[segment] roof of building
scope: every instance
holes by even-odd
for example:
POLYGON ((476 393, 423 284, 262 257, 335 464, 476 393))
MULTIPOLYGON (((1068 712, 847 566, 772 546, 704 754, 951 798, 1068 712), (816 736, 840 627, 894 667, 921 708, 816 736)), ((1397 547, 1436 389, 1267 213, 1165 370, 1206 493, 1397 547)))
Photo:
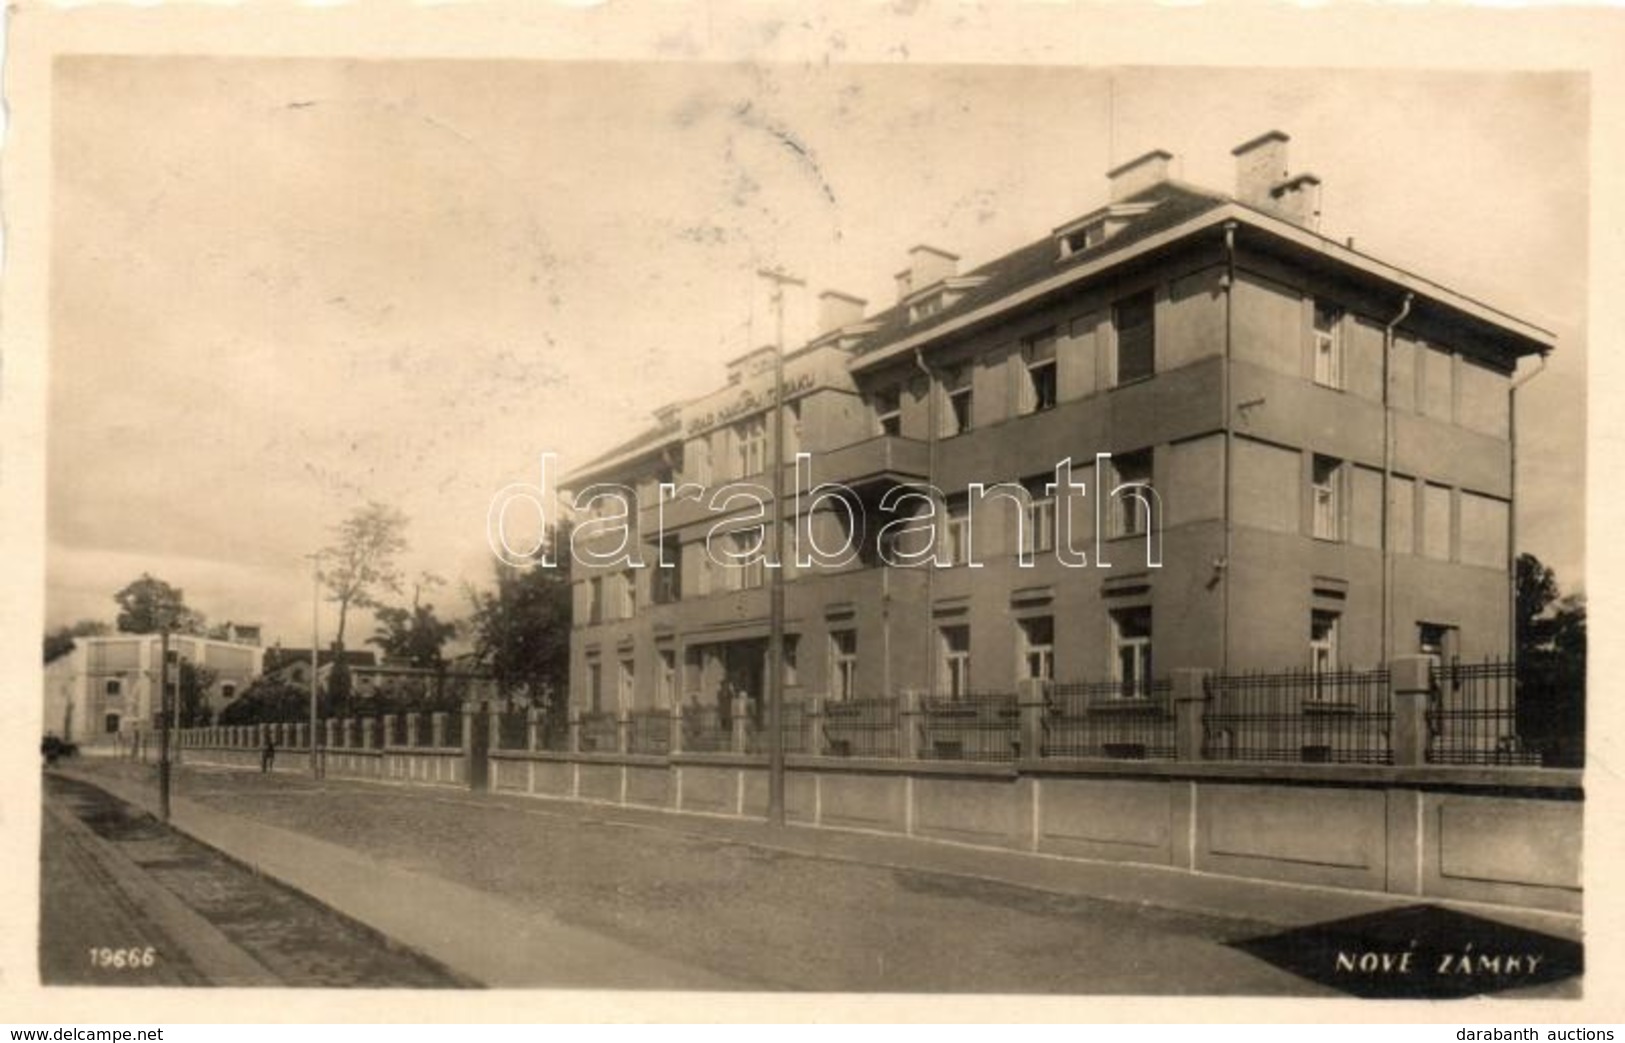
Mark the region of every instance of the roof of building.
MULTIPOLYGON (((1114 233, 1062 255, 1055 231, 976 268, 930 286, 914 287, 905 299, 864 318, 861 326, 848 329, 861 335, 852 353, 851 365, 856 371, 878 364, 908 348, 979 324, 996 313, 1137 255, 1141 248, 1157 249, 1156 237, 1173 232, 1175 241, 1233 219, 1268 232, 1272 240, 1291 246, 1314 262, 1360 271, 1435 301, 1451 315, 1505 335, 1515 355, 1549 351, 1554 341, 1550 332, 1431 281, 1366 255, 1273 213, 1239 202, 1234 196, 1172 180, 1165 180, 1058 227, 1058 232, 1081 227, 1089 218, 1108 218, 1118 225, 1114 233), (911 306, 929 291, 950 286, 954 292, 937 311, 922 315, 911 306)), ((631 463, 683 438, 681 426, 666 423, 646 430, 575 469, 566 480, 572 482, 631 463)), ((791 358, 828 340, 828 333, 787 356, 791 358)))
POLYGON ((864 338, 856 353, 860 357, 879 351, 904 336, 924 333, 972 310, 1075 266, 1106 256, 1230 201, 1227 196, 1166 180, 1122 201, 1126 204, 1155 204, 1148 212, 1128 220, 1121 231, 1058 261, 1056 238, 1051 236, 1029 243, 964 274, 965 278, 985 280, 968 289, 951 304, 929 316, 910 322, 910 309, 901 302, 864 320, 878 327, 864 338))
MULTIPOLYGON (((312 651, 308 648, 289 648, 277 646, 265 650, 263 665, 263 670, 267 673, 300 664, 309 664, 312 651)), ((374 666, 377 661, 376 654, 370 650, 356 650, 346 649, 344 655, 345 661, 351 666, 374 666)), ((325 665, 336 660, 333 649, 320 649, 317 654, 318 666, 325 665)))

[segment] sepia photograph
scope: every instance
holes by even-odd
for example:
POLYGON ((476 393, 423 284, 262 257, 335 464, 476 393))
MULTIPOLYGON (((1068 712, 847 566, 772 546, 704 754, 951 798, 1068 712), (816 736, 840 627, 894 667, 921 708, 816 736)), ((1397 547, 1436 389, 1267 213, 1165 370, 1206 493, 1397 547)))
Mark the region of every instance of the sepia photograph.
POLYGON ((38 757, 37 836, 7 831, 37 865, 30 975, 90 1010, 98 990, 402 990, 421 998, 490 990, 709 996, 1400 1000, 1399 1019, 1435 1018, 1439 999, 1578 1006, 1598 998, 1585 868, 1596 744, 1587 727, 1588 311, 1592 305, 1594 81, 1581 68, 1319 67, 1095 60, 1084 45, 1012 59, 857 48, 834 24, 767 22, 760 56, 722 59, 696 23, 662 19, 651 54, 67 46, 35 66, 44 95, 13 124, 37 160, 38 339, 7 335, 7 368, 38 392, 40 576, 26 624, 44 643, 12 693, 38 757), (765 46, 818 25, 817 59, 765 46))

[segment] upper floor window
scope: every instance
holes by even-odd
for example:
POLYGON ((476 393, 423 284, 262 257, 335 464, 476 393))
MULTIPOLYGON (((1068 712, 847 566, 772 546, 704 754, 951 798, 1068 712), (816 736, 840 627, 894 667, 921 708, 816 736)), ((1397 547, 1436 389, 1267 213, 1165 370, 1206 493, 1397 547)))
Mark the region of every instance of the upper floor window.
POLYGON ((1152 376, 1154 372, 1154 294, 1148 290, 1117 302, 1113 307, 1113 322, 1116 335, 1116 384, 1122 384, 1152 376))
POLYGON ((1334 541, 1341 540, 1341 507, 1342 461, 1330 457, 1315 455, 1312 466, 1312 533, 1314 538, 1334 541))
POLYGON ((118 679, 108 679, 105 684, 105 694, 108 696, 119 696, 121 693, 121 681, 118 679))
POLYGON ((765 581, 765 529, 761 526, 755 526, 730 533, 739 589, 749 589, 761 587, 765 581))
POLYGON ((738 473, 740 477, 758 474, 766 469, 766 422, 764 417, 757 416, 735 425, 734 430, 737 451, 738 473))
POLYGON ((1150 490, 1152 483, 1152 452, 1148 449, 1113 456, 1110 462, 1114 486, 1108 492, 1108 535, 1112 538, 1144 535, 1151 531, 1153 507, 1156 501, 1150 490))
POLYGON ((634 617, 636 610, 636 593, 635 574, 631 571, 626 571, 621 573, 616 577, 618 609, 618 618, 629 619, 634 617))
POLYGON ((1055 495, 1050 489, 1053 480, 1049 475, 1027 480, 1025 484, 1028 495, 1028 501, 1022 535, 1024 550, 1031 554, 1051 553, 1056 547, 1057 512, 1055 495))
POLYGON ((872 398, 872 406, 879 434, 890 436, 897 436, 901 434, 901 388, 894 386, 875 392, 872 398))
POLYGON ((967 365, 950 371, 944 379, 944 389, 948 408, 944 417, 943 434, 949 437, 969 431, 973 423, 973 391, 972 368, 967 365))
POLYGON ((1021 413, 1030 413, 1053 408, 1057 400, 1056 336, 1053 330, 1024 340, 1022 346, 1022 357, 1025 374, 1021 387, 1021 413))
POLYGON ((688 464, 688 479, 702 486, 709 486, 713 480, 711 443, 709 435, 703 435, 691 442, 685 454, 688 464))
POLYGON ((968 498, 958 497, 947 502, 943 534, 945 558, 949 564, 960 565, 970 563, 972 550, 971 543, 972 538, 971 521, 968 498))
POLYGON ((1342 330, 1344 313, 1341 309, 1321 301, 1314 301, 1313 308, 1314 349, 1314 379, 1317 384, 1340 389, 1343 385, 1343 345, 1342 330))
POLYGON ((588 622, 594 624, 602 622, 603 618, 603 602, 602 579, 597 576, 589 580, 588 589, 589 596, 588 613, 588 622))
POLYGON ((681 600, 681 551, 679 541, 674 537, 668 537, 663 544, 662 553, 663 561, 671 564, 658 563, 654 566, 651 582, 651 599, 654 604, 668 604, 681 600))

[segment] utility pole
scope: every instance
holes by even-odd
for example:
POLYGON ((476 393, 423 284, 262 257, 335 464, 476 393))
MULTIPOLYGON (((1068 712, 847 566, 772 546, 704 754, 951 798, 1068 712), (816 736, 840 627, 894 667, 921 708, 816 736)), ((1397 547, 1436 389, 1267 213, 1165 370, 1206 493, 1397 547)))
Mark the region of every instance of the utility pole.
POLYGON ((776 826, 785 825, 785 759, 783 729, 784 647, 784 511, 783 507, 784 493, 784 291, 786 286, 804 286, 805 282, 778 269, 761 269, 757 274, 771 283, 776 322, 773 408, 774 412, 772 450, 769 458, 772 478, 772 563, 777 566, 768 570, 770 574, 767 718, 769 761, 769 824, 776 826))
POLYGON ((165 823, 170 821, 171 796, 170 730, 171 704, 169 693, 169 654, 170 624, 166 621, 161 630, 161 648, 159 717, 160 731, 159 794, 161 820, 165 823))
POLYGON ((309 732, 309 748, 310 770, 313 779, 319 779, 322 775, 318 745, 319 710, 318 705, 319 661, 318 654, 319 646, 318 629, 320 584, 319 571, 320 554, 309 554, 312 564, 313 595, 312 600, 312 629, 310 659, 309 732))

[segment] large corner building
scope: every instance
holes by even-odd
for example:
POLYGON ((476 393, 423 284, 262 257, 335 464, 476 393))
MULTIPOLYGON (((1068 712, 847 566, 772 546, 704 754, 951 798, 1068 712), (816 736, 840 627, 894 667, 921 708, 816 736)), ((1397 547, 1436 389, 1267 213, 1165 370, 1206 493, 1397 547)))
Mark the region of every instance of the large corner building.
MULTIPOLYGON (((1318 233, 1318 178, 1288 172, 1286 136, 1274 131, 1236 149, 1236 191, 1228 196, 1168 179, 1169 154, 1155 151, 1109 172, 1109 201, 1010 254, 965 271, 950 251, 918 245, 897 277, 897 300, 877 310, 841 292, 821 295, 821 333, 785 357, 785 462, 808 453, 811 473, 786 472, 786 542, 855 550, 847 562, 786 568, 786 695, 845 699, 914 689, 944 695, 1011 690, 1016 680, 1119 681, 1128 695, 1173 668, 1256 669, 1366 667, 1417 651, 1475 657, 1508 652, 1513 509, 1510 379, 1520 358, 1552 349, 1552 334, 1318 233), (887 493, 919 483, 944 493, 932 518, 938 566, 887 565, 885 522, 922 510, 917 497, 887 513, 887 493), (1049 489, 1066 458, 1086 492, 1049 489), (1056 552, 1062 542, 1088 555, 1085 568, 1056 552)), ((654 427, 567 476, 572 491, 610 482, 637 490, 633 528, 644 568, 577 566, 570 703, 582 711, 660 707, 765 691, 769 570, 720 562, 718 547, 747 551, 762 540, 764 515, 748 497, 722 504, 705 499, 727 482, 769 486, 775 353, 763 348, 734 361, 716 392, 659 410, 654 427), (690 493, 660 504, 662 482, 690 493)))

